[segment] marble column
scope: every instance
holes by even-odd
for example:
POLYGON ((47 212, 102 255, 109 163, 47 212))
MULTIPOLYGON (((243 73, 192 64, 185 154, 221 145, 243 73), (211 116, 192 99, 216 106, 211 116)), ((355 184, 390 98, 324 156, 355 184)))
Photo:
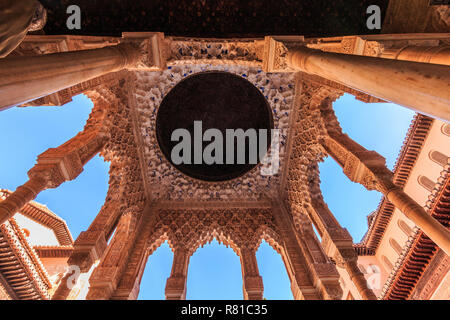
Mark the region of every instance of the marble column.
POLYGON ((139 58, 139 52, 133 45, 126 43, 97 49, 66 52, 32 56, 9 57, 5 59, 0 59, 0 110, 1 110, 27 102, 58 91, 105 74, 122 70, 135 65, 139 58))
POLYGON ((44 190, 47 186, 47 181, 45 177, 39 176, 34 176, 29 179, 25 184, 17 188, 10 196, 0 203, 0 224, 4 223, 7 220, 12 217, 25 205, 30 201, 36 198, 39 193, 44 190))
POLYGON ((392 188, 386 190, 385 195, 387 199, 407 217, 412 221, 434 242, 444 251, 450 256, 450 230, 447 228, 425 211, 426 210, 409 196, 400 188, 396 186, 392 186, 392 188))
POLYGON ((298 47, 289 51, 287 62, 291 68, 311 74, 317 75, 369 94, 384 100, 393 102, 424 114, 450 122, 450 66, 388 59, 326 52, 320 50, 298 47))
POLYGON ((19 187, 8 197, 4 201, 0 202, 0 224, 1 224, 18 212, 22 207, 37 196, 42 191, 48 188, 55 188, 64 182, 75 179, 83 170, 84 165, 96 154, 102 149, 106 141, 105 136, 95 131, 90 130, 81 132, 76 136, 57 148, 51 148, 38 156, 37 164, 28 171, 29 180, 23 185, 19 187))
POLYGON ((329 138, 322 142, 325 149, 343 168, 344 172, 351 181, 361 184, 369 190, 377 190, 384 194, 389 201, 412 221, 433 241, 444 251, 450 255, 450 231, 434 218, 421 206, 400 188, 394 184, 392 172, 386 167, 384 158, 376 152, 367 150, 345 134, 329 132, 329 138))
POLYGON ((243 277, 243 292, 245 300, 263 300, 263 291, 264 291, 262 278, 259 273, 256 257, 256 253, 255 250, 246 248, 241 250, 240 258, 243 277))
POLYGON ((446 65, 450 65, 450 45, 440 45, 438 46, 406 46, 402 48, 398 49, 386 49, 382 52, 380 57, 383 58, 420 62, 437 64, 446 65))
POLYGON ((188 267, 189 263, 190 255, 189 251, 183 248, 176 248, 174 251, 174 255, 172 267, 171 274, 167 281, 165 289, 165 294, 166 300, 186 300, 186 287, 188 267))

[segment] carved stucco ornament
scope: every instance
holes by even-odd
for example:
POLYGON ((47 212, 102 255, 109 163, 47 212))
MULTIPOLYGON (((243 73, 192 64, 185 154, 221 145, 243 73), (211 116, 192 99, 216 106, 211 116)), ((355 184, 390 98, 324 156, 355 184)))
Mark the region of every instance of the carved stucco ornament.
POLYGON ((289 51, 304 45, 304 36, 279 36, 275 37, 267 36, 265 39, 264 51, 263 66, 263 70, 266 72, 296 72, 296 70, 292 68, 288 65, 288 55, 289 51))

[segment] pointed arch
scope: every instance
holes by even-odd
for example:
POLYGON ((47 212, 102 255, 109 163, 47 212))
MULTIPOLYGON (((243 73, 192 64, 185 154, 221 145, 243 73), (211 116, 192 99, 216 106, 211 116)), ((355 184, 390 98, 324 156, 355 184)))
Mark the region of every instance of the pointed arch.
POLYGON ((138 297, 138 300, 165 300, 165 291, 166 281, 170 274, 172 266, 173 256, 173 251, 168 241, 163 237, 162 237, 148 249, 148 254, 140 285, 140 289, 138 297))
POLYGON ((259 269, 264 285, 264 298, 271 300, 293 300, 293 295, 290 288, 291 284, 291 280, 287 271, 285 259, 282 254, 282 248, 276 243, 270 239, 263 239, 258 247, 256 254, 259 269))
POLYGON ((189 271, 187 277, 187 281, 186 298, 195 300, 200 299, 216 299, 220 300, 225 299, 233 299, 238 300, 243 299, 242 290, 243 283, 241 273, 241 266, 239 256, 231 250, 231 246, 227 246, 214 239, 204 245, 193 254, 190 259, 189 271))

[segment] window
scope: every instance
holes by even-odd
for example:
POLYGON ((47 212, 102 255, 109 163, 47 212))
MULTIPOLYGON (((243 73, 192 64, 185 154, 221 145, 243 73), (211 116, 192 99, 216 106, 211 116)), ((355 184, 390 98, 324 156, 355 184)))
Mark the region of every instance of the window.
POLYGON ((401 230, 409 237, 411 235, 412 231, 412 230, 405 221, 401 220, 398 220, 398 225, 401 230))
POLYGON ((402 253, 402 249, 401 247, 395 239, 391 238, 390 238, 389 242, 391 246, 397 253, 398 254, 400 255, 402 253))
POLYGON ((152 252, 147 261, 145 267, 142 277, 139 291, 138 300, 165 300, 165 287, 167 282, 167 278, 170 276, 173 260, 173 253, 167 241, 160 245, 156 250, 152 252))
POLYGON ((438 151, 437 151, 434 150, 429 153, 429 158, 433 161, 442 166, 446 166, 448 163, 449 158, 444 154, 438 151))
POLYGON ((442 133, 448 136, 450 136, 450 124, 444 124, 442 127, 441 132, 442 130, 442 133))
POLYGON ((432 180, 424 176, 419 176, 418 179, 419 184, 426 189, 431 192, 434 188, 435 184, 432 180))
POLYGON ((392 264, 387 257, 383 255, 382 258, 383 262, 386 266, 389 271, 393 269, 393 265, 392 264))

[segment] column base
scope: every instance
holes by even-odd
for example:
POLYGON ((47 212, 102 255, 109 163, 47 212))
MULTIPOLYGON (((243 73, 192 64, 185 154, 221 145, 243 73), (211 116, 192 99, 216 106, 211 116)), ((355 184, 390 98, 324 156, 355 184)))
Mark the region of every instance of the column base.
POLYGON ((185 300, 186 298, 186 278, 184 277, 169 277, 166 284, 165 293, 166 300, 185 300))
POLYGON ((261 276, 245 276, 244 279, 244 286, 243 290, 244 294, 244 299, 247 300, 263 300, 263 281, 261 276))

